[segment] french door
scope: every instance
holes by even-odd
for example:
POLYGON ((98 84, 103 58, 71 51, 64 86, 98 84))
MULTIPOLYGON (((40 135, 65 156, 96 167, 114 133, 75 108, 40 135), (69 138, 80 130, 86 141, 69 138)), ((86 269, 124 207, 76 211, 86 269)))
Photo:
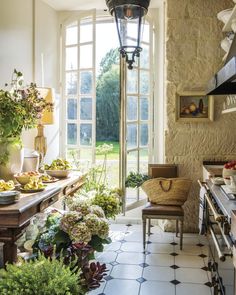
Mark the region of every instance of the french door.
MULTIPOLYGON (((148 162, 150 162, 152 154, 152 119, 153 101, 152 76, 150 72, 152 63, 152 29, 151 22, 146 22, 144 26, 143 39, 141 46, 143 49, 140 55, 140 58, 136 60, 133 70, 129 70, 123 61, 121 65, 122 72, 121 91, 123 103, 121 105, 121 146, 123 151, 121 154, 121 178, 125 179, 130 172, 134 172, 138 173, 147 174, 148 170, 148 162)), ((124 206, 124 210, 128 210, 140 206, 145 203, 146 199, 141 189, 128 189, 126 191, 124 206)), ((132 36, 128 33, 133 31, 128 28, 127 30, 127 39, 132 40, 132 36)), ((120 183, 124 188, 124 181, 120 183)))
POLYGON ((96 26, 95 15, 95 11, 90 11, 79 15, 75 20, 69 20, 64 24, 62 38, 64 52, 62 61, 63 73, 62 81, 64 82, 62 87, 63 95, 63 122, 61 128, 63 132, 62 141, 63 153, 68 158, 74 156, 81 161, 86 160, 94 162, 95 158, 96 134, 96 103, 95 50, 96 26))
MULTIPOLYGON (((96 41, 101 43, 101 40, 96 40, 96 11, 91 11, 78 15, 77 18, 69 19, 63 26, 62 40, 63 44, 62 64, 63 120, 61 126, 63 136, 61 142, 62 154, 71 160, 72 155, 80 161, 88 161, 91 163, 95 163, 96 139, 96 46, 96 41)), ((128 70, 123 58, 121 59, 120 78, 121 91, 120 150, 120 161, 119 170, 120 186, 125 190, 125 179, 130 172, 147 173, 150 160, 152 153, 152 119, 153 101, 152 86, 153 84, 151 72, 152 58, 152 41, 153 29, 150 19, 145 23, 141 45, 143 49, 132 70, 128 70)), ((123 202, 125 210, 133 208, 142 204, 145 200, 140 189, 134 190, 127 189, 123 202)), ((133 41, 132 27, 126 28, 127 38, 133 41)), ((107 24, 112 26, 112 23, 108 21, 107 24)))

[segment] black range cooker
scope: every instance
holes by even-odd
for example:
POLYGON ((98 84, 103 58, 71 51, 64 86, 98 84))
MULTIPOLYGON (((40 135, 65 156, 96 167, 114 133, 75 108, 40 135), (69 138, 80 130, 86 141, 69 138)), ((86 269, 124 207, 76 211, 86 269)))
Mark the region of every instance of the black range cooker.
POLYGON ((235 272, 233 264, 233 247, 235 240, 231 232, 231 212, 236 209, 236 199, 235 201, 228 197, 220 187, 212 184, 210 180, 204 184, 200 182, 199 183, 201 187, 200 192, 200 199, 199 222, 200 233, 207 235, 209 243, 208 264, 208 269, 211 274, 211 285, 214 295, 236 295, 235 284, 235 272))

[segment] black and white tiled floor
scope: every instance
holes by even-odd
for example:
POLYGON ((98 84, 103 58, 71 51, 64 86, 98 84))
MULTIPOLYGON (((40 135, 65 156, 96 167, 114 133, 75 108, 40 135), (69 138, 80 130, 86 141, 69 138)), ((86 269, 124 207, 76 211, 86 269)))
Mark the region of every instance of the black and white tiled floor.
POLYGON ((174 233, 164 233, 156 226, 151 229, 152 234, 148 239, 146 251, 143 254, 142 239, 142 227, 138 224, 132 226, 119 224, 111 224, 111 237, 113 242, 107 246, 105 252, 97 254, 97 260, 106 263, 108 270, 105 282, 101 286, 100 288, 89 293, 89 295, 190 295, 208 295, 212 294, 209 285, 209 274, 207 270, 207 242, 204 237, 194 234, 184 234, 183 251, 179 250, 179 237, 176 238, 174 233))

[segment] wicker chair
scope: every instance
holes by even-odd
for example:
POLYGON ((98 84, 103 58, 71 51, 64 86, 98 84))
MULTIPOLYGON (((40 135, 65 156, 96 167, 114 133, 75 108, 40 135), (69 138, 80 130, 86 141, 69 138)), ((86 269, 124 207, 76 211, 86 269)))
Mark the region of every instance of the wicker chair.
MULTIPOLYGON (((184 211, 181 205, 176 206, 172 205, 160 205, 148 202, 146 206, 142 211, 143 233, 143 247, 145 250, 146 242, 146 224, 148 220, 148 235, 150 235, 151 219, 167 219, 176 221, 176 237, 180 232, 180 248, 182 251, 183 241, 183 233, 184 215, 184 211), (178 227, 180 222, 180 228, 178 227)), ((152 178, 162 177, 169 178, 175 178, 178 176, 177 165, 169 165, 153 164, 149 166, 149 176, 152 178)))

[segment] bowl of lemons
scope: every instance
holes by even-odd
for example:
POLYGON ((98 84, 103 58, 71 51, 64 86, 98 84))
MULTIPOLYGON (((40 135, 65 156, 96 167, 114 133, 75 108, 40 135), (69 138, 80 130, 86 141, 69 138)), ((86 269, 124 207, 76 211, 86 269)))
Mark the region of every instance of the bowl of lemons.
POLYGON ((69 175, 72 169, 72 167, 70 163, 67 160, 59 158, 60 159, 53 160, 51 164, 49 165, 45 164, 44 167, 46 173, 51 176, 57 178, 67 178, 69 175))

